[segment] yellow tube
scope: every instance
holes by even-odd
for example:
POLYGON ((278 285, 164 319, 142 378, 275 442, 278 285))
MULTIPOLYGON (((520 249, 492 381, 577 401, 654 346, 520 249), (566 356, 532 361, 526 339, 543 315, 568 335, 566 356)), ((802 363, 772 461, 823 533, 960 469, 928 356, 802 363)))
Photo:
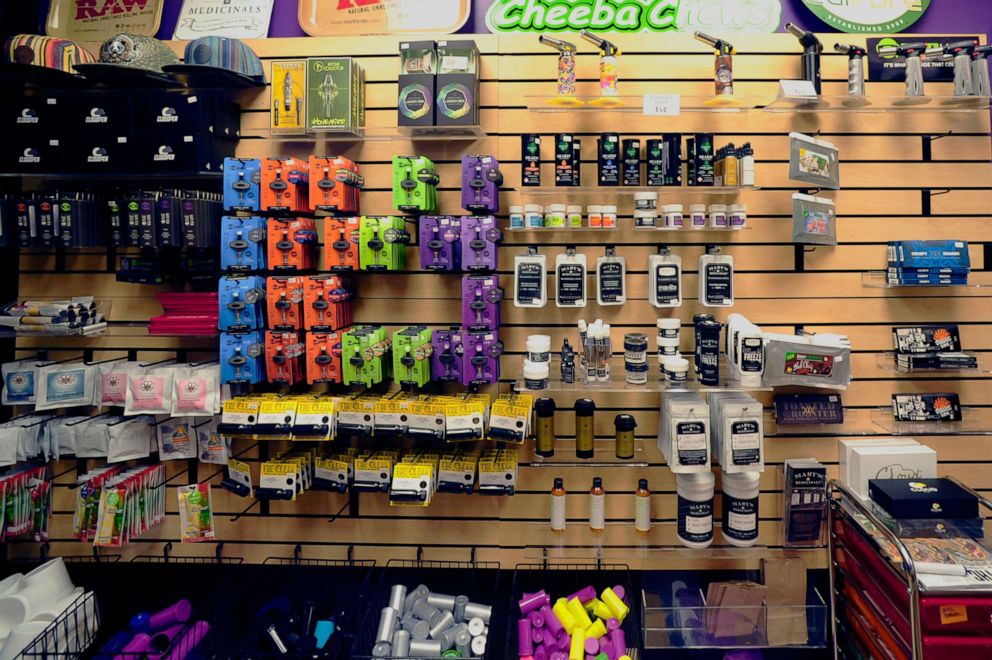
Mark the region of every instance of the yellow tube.
POLYGON ((552 609, 553 612, 565 629, 566 633, 571 635, 573 631, 579 624, 568 608, 566 598, 559 598, 555 603, 552 609))
POLYGON ((569 660, 584 660, 585 656, 585 642, 586 636, 584 632, 581 628, 577 628, 571 638, 571 642, 569 654, 569 660))
POLYGON ((629 612, 629 608, 616 594, 612 589, 608 587, 602 592, 601 597, 604 602, 610 609, 619 621, 623 622, 629 612))
POLYGON ((615 615, 611 609, 601 600, 597 598, 587 604, 587 609, 598 618, 606 620, 615 617, 615 615))
POLYGON ((567 604, 568 609, 569 611, 575 619, 578 627, 584 630, 590 626, 592 622, 581 602, 578 598, 572 598, 567 604))
POLYGON ((585 631, 586 637, 591 637, 598 639, 606 635, 607 631, 605 624, 602 619, 598 619, 590 625, 585 631))

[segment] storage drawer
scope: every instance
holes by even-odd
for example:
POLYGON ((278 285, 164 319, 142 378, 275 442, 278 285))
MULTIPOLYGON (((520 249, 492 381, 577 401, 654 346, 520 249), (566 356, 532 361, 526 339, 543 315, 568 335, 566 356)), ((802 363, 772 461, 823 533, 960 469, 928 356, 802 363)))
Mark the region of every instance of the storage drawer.
POLYGON ((872 579, 872 574, 856 559, 845 550, 836 547, 834 559, 848 580, 863 592, 866 600, 878 613, 882 617, 891 622, 901 640, 905 643, 912 638, 912 632, 909 620, 909 607, 908 594, 902 599, 898 601, 892 600, 876 581, 872 579))
POLYGON ((989 660, 992 656, 992 637, 957 637, 929 636, 923 635, 923 660, 989 660))
MULTIPOLYGON (((924 634, 947 636, 965 635, 982 637, 992 639, 992 597, 929 597, 921 596, 921 623, 924 634)), ((984 657, 992 657, 991 653, 984 657)))

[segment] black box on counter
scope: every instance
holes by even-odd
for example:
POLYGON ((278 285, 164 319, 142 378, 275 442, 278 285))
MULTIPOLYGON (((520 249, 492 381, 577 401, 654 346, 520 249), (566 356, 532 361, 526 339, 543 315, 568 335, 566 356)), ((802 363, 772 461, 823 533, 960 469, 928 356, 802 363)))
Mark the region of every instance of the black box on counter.
POLYGON ((979 503, 976 497, 953 481, 943 478, 935 479, 869 479, 869 497, 893 517, 899 519, 932 519, 936 518, 957 519, 973 519, 978 517, 979 503))

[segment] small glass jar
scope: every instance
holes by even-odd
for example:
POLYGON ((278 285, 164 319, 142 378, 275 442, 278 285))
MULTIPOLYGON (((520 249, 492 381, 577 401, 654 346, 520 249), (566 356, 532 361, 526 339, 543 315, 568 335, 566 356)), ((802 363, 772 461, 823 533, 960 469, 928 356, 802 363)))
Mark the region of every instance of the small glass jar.
POLYGON ((740 230, 745 228, 747 220, 747 206, 743 204, 735 204, 730 206, 729 219, 729 227, 734 230, 740 230))
POLYGON ((662 207, 663 219, 662 226, 666 229, 673 229, 677 230, 683 228, 683 205, 679 204, 669 204, 662 207))
POLYGON ((692 229, 703 229, 706 227, 707 219, 707 209, 705 204, 694 204, 689 206, 690 218, 690 225, 692 229))
POLYGON ((645 385, 648 379, 649 366, 645 361, 644 363, 625 363, 626 382, 633 385, 645 385))
POLYGON ((525 222, 525 226, 528 228, 544 228, 544 210, 543 206, 535 204, 528 204, 524 206, 525 222))
POLYGON ((634 195, 635 210, 656 210, 658 206, 658 192, 639 192, 634 195))
POLYGON ((509 211, 509 225, 511 229, 521 229, 525 227, 525 215, 523 206, 510 206, 509 211))
POLYGON ((633 213, 634 219, 634 228, 646 228, 655 229, 657 226, 657 210, 641 209, 635 209, 633 213))
POLYGON ((598 205, 589 205, 587 209, 588 213, 589 227, 600 228, 603 226, 603 207, 598 205))
POLYGON ((727 206, 723 204, 711 204, 709 207, 709 225, 711 229, 727 229, 728 227, 727 206))
POLYGON ((572 228, 581 228, 583 225, 583 207, 578 205, 577 205, 567 207, 567 227, 572 228))
POLYGON ((617 225, 617 206, 613 205, 605 205, 601 208, 603 209, 602 224, 603 228, 615 228, 617 225))

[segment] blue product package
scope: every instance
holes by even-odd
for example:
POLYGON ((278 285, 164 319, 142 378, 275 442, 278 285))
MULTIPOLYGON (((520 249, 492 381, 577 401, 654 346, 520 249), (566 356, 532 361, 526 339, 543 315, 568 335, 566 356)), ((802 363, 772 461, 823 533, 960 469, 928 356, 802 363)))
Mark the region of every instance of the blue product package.
POLYGON ((220 337, 220 349, 221 379, 224 384, 235 383, 253 384, 262 382, 265 378, 264 345, 261 332, 253 331, 245 334, 234 335, 222 333, 220 337))
POLYGON ((230 276, 221 278, 218 291, 219 303, 219 329, 226 332, 244 332, 264 327, 263 303, 265 296, 266 285, 265 278, 257 276, 230 276))
POLYGON ((256 211, 260 209, 260 198, 261 164, 259 159, 246 159, 226 158, 224 162, 224 177, 223 196, 224 210, 229 211, 256 211))
POLYGON ((905 268, 970 268, 970 260, 967 241, 955 240, 936 240, 932 241, 892 241, 888 243, 888 261, 890 267, 905 268))
POLYGON ((266 270, 267 245, 266 240, 266 218, 255 216, 244 218, 225 216, 222 221, 221 238, 221 266, 223 270, 243 272, 266 270))

